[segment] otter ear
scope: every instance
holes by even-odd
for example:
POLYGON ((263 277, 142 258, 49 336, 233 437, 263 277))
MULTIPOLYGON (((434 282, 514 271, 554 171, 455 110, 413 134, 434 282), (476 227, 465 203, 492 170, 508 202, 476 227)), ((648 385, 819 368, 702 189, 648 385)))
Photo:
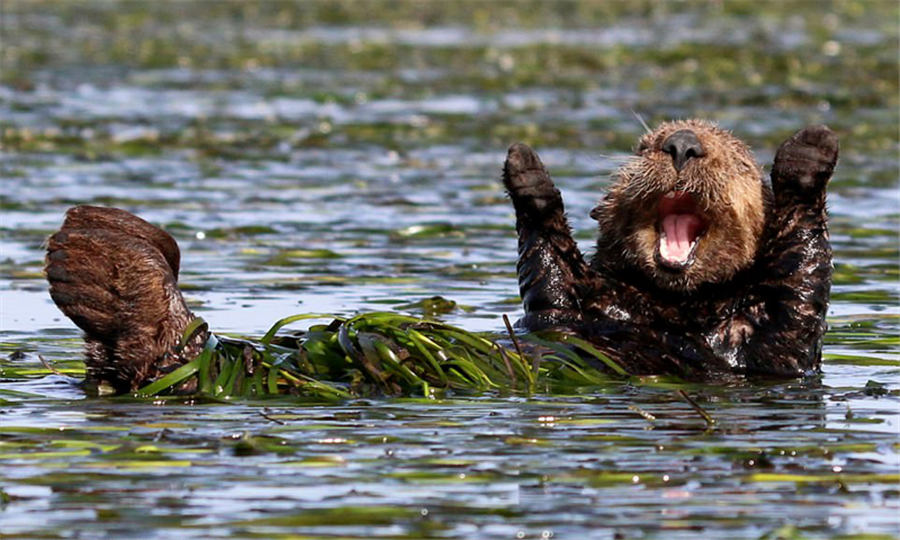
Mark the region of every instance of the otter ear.
POLYGON ((792 193, 798 195, 807 197, 823 190, 831 177, 838 158, 838 140, 834 132, 824 125, 813 125, 799 131, 782 143, 776 154, 771 174, 773 189, 779 198, 792 193))
POLYGON ((599 204, 590 211, 590 217, 595 220, 599 221, 602 215, 603 211, 603 203, 599 204))

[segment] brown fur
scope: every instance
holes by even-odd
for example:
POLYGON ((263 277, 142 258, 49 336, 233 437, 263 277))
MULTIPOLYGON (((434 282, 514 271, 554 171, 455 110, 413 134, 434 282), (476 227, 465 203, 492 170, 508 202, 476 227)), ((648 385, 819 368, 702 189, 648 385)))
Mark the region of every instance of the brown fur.
MULTIPOLYGON (((838 159, 838 138, 825 126, 808 126, 785 141, 776 152, 770 184, 765 183, 747 147, 727 132, 707 122, 692 120, 664 124, 641 140, 637 155, 618 172, 615 183, 592 215, 598 219, 601 236, 589 267, 570 233, 560 194, 536 153, 519 142, 510 148, 502 177, 516 210, 519 253, 517 268, 525 316, 518 324, 532 331, 553 327, 588 338, 596 347, 631 374, 673 374, 696 380, 743 374, 794 377, 818 371, 833 267, 825 207, 826 189, 838 159), (699 214, 707 227, 686 257, 680 246, 675 260, 657 258, 661 214, 699 214), (661 196, 674 190, 692 194, 676 194, 671 203, 661 207, 661 196), (679 207, 689 196, 693 201, 688 209, 679 207)), ((684 228, 693 238, 698 229, 684 228)))
MULTIPOLYGON (((516 208, 519 243, 518 277, 526 314, 521 324, 533 330, 555 325, 579 333, 631 373, 671 373, 695 379, 737 373, 797 376, 819 370, 832 267, 825 211, 825 190, 838 158, 837 138, 826 126, 810 126, 786 140, 776 152, 771 188, 764 182, 748 148, 730 134, 706 122, 691 120, 665 124, 641 140, 637 157, 622 168, 613 187, 593 214, 599 220, 601 236, 589 267, 571 236, 560 194, 538 156, 524 144, 512 145, 504 169, 504 182, 516 208), (675 188, 692 193, 709 227, 699 239, 692 263, 674 272, 655 263, 660 196, 675 188), (672 134, 685 128, 695 132, 705 152, 683 162, 680 173, 661 145, 672 134)), ((160 229, 121 209, 81 206, 69 210, 62 228, 47 241, 46 272, 53 302, 85 332, 88 382, 97 385, 108 383, 119 393, 137 389, 198 355, 209 334, 204 330, 178 351, 179 341, 193 316, 178 289, 179 251, 173 238, 160 229)))
POLYGON ((91 386, 110 385, 118 392, 134 391, 199 353, 206 336, 198 336, 182 351, 176 351, 184 330, 193 317, 177 287, 179 251, 175 240, 164 231, 125 211, 113 208, 79 206, 69 210, 60 231, 49 237, 45 268, 50 287, 50 295, 59 308, 85 332, 87 379, 91 386))
POLYGON ((762 173, 746 145, 726 131, 706 121, 687 120, 666 123, 641 138, 636 156, 618 171, 614 185, 591 214, 599 223, 600 236, 597 251, 611 256, 603 259, 595 259, 595 263, 621 269, 628 267, 639 268, 660 287, 672 290, 690 291, 705 283, 722 283, 751 264, 754 259, 765 222, 766 208, 771 198, 771 190, 762 180, 762 173), (707 225, 706 232, 699 238, 693 263, 684 270, 672 270, 659 264, 655 257, 660 235, 658 223, 657 207, 664 194, 675 189, 693 193, 707 225), (661 149, 663 143, 672 133, 688 128, 697 135, 705 151, 705 156, 689 160, 680 172, 673 167, 672 157, 661 149))

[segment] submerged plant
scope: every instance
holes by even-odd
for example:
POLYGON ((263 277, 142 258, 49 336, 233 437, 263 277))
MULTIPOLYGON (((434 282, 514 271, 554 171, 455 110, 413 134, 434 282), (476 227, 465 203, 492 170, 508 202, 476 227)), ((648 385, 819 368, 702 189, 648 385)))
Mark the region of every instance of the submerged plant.
MULTIPOLYGON (((609 383, 629 374, 586 342, 563 334, 524 337, 529 342, 525 353, 515 336, 510 333, 513 349, 495 339, 432 320, 385 312, 373 312, 345 318, 316 314, 299 314, 279 320, 258 341, 222 336, 212 336, 199 356, 138 391, 140 395, 149 396, 170 393, 195 393, 216 397, 257 397, 286 394, 322 399, 341 399, 371 395, 421 395, 428 397, 447 392, 502 392, 527 394, 556 389, 609 383), (332 319, 329 324, 314 325, 304 332, 280 335, 279 331, 290 323, 314 319, 332 319)), ((184 332, 182 343, 186 343, 207 326, 199 317, 184 332)))

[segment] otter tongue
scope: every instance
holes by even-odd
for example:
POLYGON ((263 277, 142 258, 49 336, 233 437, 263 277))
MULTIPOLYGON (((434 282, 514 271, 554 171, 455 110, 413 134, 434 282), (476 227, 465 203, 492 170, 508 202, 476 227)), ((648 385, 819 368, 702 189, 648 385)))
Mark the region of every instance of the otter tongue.
POLYGON ((697 231, 703 226, 701 221, 695 214, 669 214, 664 217, 661 224, 664 233, 660 238, 660 255, 667 261, 675 263, 686 263, 692 250, 692 245, 697 236, 697 231))

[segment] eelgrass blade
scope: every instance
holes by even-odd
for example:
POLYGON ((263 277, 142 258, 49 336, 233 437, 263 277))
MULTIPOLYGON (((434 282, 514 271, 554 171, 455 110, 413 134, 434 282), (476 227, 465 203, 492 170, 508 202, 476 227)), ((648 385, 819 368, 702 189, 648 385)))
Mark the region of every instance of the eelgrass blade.
POLYGON ((233 370, 235 369, 236 364, 233 359, 225 358, 221 358, 219 373, 212 386, 212 391, 213 395, 218 396, 226 395, 225 388, 233 370))
POLYGON ((580 338, 569 335, 565 335, 562 340, 565 342, 570 343, 599 360, 612 370, 617 374, 624 377, 629 376, 629 373, 620 366, 615 361, 588 342, 580 338))
POLYGON ((297 321, 313 319, 326 319, 331 317, 327 315, 317 314, 301 314, 297 315, 291 316, 282 319, 276 322, 260 340, 263 345, 268 345, 277 332, 282 328, 287 325, 297 321))
POLYGON ((434 372, 442 384, 446 386, 448 382, 448 379, 446 374, 435 358, 427 348, 426 343, 433 343, 418 332, 416 330, 410 329, 407 333, 412 343, 416 349, 431 367, 434 372))
POLYGON ((265 395, 265 387, 263 382, 264 374, 264 368, 261 363, 254 371, 252 378, 252 385, 253 393, 257 396, 261 396, 265 395))
POLYGON ((268 369, 268 373, 266 379, 266 386, 268 393, 273 394, 279 394, 278 384, 277 386, 279 371, 275 366, 269 364, 268 369))
POLYGON ((176 352, 180 353, 187 344, 198 334, 208 329, 208 325, 204 319, 200 317, 196 317, 191 320, 185 328, 183 332, 181 340, 179 344, 176 348, 176 352))
MULTIPOLYGON (((210 363, 210 358, 214 355, 219 343, 217 338, 211 333, 202 351, 196 358, 174 370, 163 377, 149 384, 138 390, 137 395, 152 396, 175 387, 198 372, 201 365, 210 363)), ((184 335, 185 343, 191 339, 206 323, 197 317, 193 322, 200 320, 201 324, 188 326, 193 326, 193 330, 186 329, 184 335)))
POLYGON ((174 370, 156 381, 138 390, 137 394, 144 396, 153 396, 178 385, 185 380, 198 372, 199 366, 201 362, 201 358, 207 355, 207 351, 203 351, 198 357, 174 370))
POLYGON ((398 373, 401 377, 405 379, 407 383, 414 387, 421 387, 425 396, 428 397, 430 392, 428 383, 413 373, 405 366, 401 362, 394 352, 387 345, 379 341, 375 341, 374 346, 381 359, 393 372, 398 373))

